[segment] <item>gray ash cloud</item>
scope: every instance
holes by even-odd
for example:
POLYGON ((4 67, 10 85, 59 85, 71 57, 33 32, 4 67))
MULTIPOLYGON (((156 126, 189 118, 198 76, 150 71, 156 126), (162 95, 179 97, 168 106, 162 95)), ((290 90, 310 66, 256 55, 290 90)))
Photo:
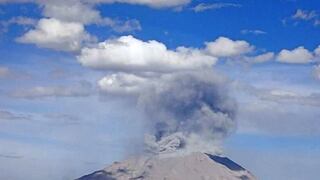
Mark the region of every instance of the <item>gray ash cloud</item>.
POLYGON ((192 151, 200 148, 206 151, 215 152, 214 144, 211 151, 209 146, 204 149, 203 145, 208 145, 222 140, 234 131, 236 124, 235 120, 236 110, 236 104, 234 100, 228 96, 228 81, 222 76, 211 71, 204 72, 188 72, 171 74, 162 76, 158 81, 153 82, 144 91, 140 93, 138 100, 138 104, 143 110, 147 117, 147 124, 150 129, 152 136, 148 138, 148 145, 152 144, 154 150, 160 152, 173 151, 179 149, 184 149, 188 151, 192 151))

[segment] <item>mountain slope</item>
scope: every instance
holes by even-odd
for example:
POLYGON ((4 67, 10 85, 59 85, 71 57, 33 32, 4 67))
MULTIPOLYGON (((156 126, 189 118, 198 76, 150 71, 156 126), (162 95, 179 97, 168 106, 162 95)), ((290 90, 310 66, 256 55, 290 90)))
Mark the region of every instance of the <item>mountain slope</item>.
POLYGON ((227 158, 203 153, 193 153, 185 156, 165 157, 161 156, 145 157, 133 158, 123 162, 116 162, 104 169, 82 177, 77 180, 255 180, 256 178, 249 172, 239 165, 227 158))

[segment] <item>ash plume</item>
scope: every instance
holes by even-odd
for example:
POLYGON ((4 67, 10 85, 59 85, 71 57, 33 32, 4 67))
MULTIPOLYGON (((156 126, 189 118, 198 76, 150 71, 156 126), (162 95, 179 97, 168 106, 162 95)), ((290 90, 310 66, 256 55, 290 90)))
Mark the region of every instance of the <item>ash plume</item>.
POLYGON ((228 95, 227 79, 211 71, 204 72, 187 72, 165 75, 152 83, 138 96, 138 104, 146 115, 147 122, 151 135, 146 136, 146 144, 149 151, 156 153, 162 153, 173 152, 179 150, 183 152, 204 151, 212 153, 219 151, 218 144, 235 129, 235 122, 236 104, 228 95))

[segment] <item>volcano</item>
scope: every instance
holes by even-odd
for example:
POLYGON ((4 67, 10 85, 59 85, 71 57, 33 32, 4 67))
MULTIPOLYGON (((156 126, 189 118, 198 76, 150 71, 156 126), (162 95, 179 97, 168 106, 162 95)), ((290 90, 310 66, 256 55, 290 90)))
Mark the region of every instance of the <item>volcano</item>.
POLYGON ((97 171, 91 174, 84 176, 76 180, 256 180, 256 178, 247 170, 231 160, 229 158, 220 156, 203 153, 192 153, 187 155, 163 156, 159 155, 146 157, 135 157, 122 162, 116 162, 102 170, 97 171))

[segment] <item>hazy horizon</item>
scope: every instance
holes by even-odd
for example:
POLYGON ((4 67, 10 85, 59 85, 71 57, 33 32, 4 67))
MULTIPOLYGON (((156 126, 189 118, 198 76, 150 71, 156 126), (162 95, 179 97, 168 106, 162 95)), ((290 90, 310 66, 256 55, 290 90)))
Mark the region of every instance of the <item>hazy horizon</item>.
POLYGON ((120 161, 146 151, 154 153, 177 151, 185 153, 199 151, 223 154, 246 168, 261 180, 296 179, 317 179, 320 161, 320 3, 316 0, 305 1, 301 0, 248 1, 222 0, 60 0, 0 0, 0 179, 62 180, 73 179, 100 169, 115 161, 120 161), (177 146, 166 146, 169 141, 177 142, 177 146))

